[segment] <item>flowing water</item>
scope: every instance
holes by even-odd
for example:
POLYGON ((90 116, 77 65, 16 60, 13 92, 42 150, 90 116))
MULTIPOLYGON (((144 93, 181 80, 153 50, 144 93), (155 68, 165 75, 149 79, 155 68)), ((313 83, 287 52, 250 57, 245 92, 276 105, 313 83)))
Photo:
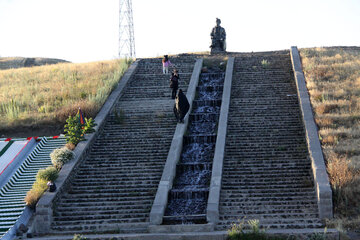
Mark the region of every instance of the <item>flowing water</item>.
POLYGON ((177 166, 173 187, 169 192, 168 203, 163 222, 165 224, 183 224, 206 223, 206 211, 211 175, 212 163, 215 149, 216 135, 221 103, 223 85, 225 73, 221 72, 213 73, 201 73, 199 81, 199 85, 197 88, 197 96, 193 103, 193 110, 189 117, 189 124, 186 135, 183 140, 183 147, 180 160, 177 166))

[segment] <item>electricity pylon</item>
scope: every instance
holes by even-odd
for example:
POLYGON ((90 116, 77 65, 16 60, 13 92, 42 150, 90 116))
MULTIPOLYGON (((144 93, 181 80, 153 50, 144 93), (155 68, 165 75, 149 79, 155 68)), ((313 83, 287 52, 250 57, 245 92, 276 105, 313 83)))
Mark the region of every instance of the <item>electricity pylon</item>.
POLYGON ((119 58, 126 57, 131 58, 136 58, 135 51, 134 28, 133 20, 132 1, 130 0, 119 0, 119 48, 118 50, 119 58))

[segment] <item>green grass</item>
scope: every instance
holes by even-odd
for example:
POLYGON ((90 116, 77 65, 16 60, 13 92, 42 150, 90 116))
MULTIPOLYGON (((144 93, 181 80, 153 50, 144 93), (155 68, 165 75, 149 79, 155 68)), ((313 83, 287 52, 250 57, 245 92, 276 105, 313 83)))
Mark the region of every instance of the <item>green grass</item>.
POLYGON ((259 220, 253 219, 249 220, 245 222, 245 218, 241 220, 240 219, 238 224, 232 224, 230 230, 229 228, 228 233, 227 240, 289 240, 294 238, 286 238, 278 236, 273 236, 266 233, 265 229, 260 228, 259 224, 259 220))
POLYGON ((42 123, 53 124, 64 123, 67 117, 76 113, 78 108, 81 107, 85 116, 94 118, 104 103, 111 92, 116 86, 122 76, 129 66, 131 62, 123 59, 98 62, 76 64, 66 63, 28 68, 0 70, 0 130, 12 127, 28 127, 41 125, 42 123))

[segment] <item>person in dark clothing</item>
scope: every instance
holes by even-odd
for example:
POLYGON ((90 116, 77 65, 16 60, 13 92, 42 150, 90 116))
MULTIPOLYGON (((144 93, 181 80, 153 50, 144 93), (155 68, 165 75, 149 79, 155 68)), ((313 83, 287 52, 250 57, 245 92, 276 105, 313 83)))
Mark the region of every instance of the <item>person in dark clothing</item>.
POLYGON ((190 105, 186 97, 181 89, 179 89, 178 93, 175 100, 174 111, 175 116, 177 120, 179 123, 183 123, 184 122, 184 118, 188 111, 189 111, 190 105))
POLYGON ((172 99, 175 99, 177 90, 178 90, 179 84, 179 79, 180 79, 179 77, 178 70, 174 69, 172 75, 171 73, 170 84, 170 88, 172 88, 172 99))

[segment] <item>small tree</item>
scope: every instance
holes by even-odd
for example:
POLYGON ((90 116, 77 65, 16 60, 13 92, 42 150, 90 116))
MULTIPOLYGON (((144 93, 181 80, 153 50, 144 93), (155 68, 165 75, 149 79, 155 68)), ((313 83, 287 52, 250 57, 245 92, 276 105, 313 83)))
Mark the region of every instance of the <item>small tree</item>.
POLYGON ((94 128, 96 125, 95 121, 91 118, 85 118, 85 120, 83 124, 81 123, 79 114, 78 114, 74 116, 69 116, 65 123, 67 123, 64 127, 66 139, 67 143, 71 143, 75 145, 77 145, 80 141, 84 141, 85 139, 84 135, 87 133, 91 133, 95 131, 94 128))
POLYGON ((80 141, 84 141, 85 140, 84 135, 82 128, 83 127, 81 123, 80 124, 80 119, 79 115, 75 115, 77 116, 69 116, 64 127, 66 139, 66 141, 74 144, 75 145, 77 145, 80 141))

